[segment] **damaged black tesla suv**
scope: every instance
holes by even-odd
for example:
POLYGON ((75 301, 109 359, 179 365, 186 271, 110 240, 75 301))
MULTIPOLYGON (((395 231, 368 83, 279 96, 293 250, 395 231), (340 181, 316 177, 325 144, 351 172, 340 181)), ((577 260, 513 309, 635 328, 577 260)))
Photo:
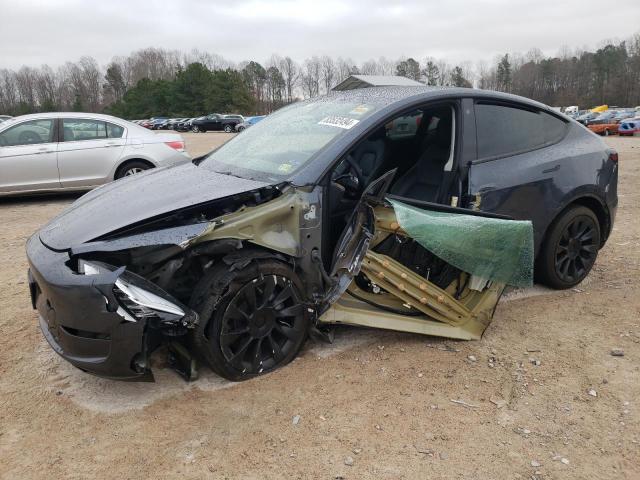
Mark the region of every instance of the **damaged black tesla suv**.
POLYGON ((107 184, 84 195, 27 241, 30 293, 45 338, 56 352, 78 368, 106 378, 152 380, 150 353, 164 345, 171 365, 187 378, 194 378, 201 362, 228 380, 245 380, 291 362, 308 336, 331 341, 334 324, 348 324, 471 340, 481 338, 507 285, 530 286, 534 278, 558 290, 574 286, 586 277, 611 231, 617 205, 618 154, 582 125, 542 104, 512 95, 472 89, 416 87, 380 87, 338 92, 285 107, 212 152, 185 165, 153 170, 107 184))

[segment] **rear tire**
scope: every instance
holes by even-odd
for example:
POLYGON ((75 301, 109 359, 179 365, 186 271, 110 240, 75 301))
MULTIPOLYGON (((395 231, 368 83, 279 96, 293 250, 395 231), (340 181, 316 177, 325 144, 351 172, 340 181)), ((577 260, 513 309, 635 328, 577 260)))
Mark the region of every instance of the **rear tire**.
POLYGON ((568 289, 578 284, 587 276, 596 260, 601 239, 600 225, 598 219, 592 210, 582 206, 572 206, 553 222, 538 257, 537 272, 541 281, 550 287, 556 289, 568 289))
POLYGON ((194 133, 199 133, 201 131, 199 127, 197 125, 193 125, 195 126, 192 126, 191 131, 194 133))
POLYGON ((200 322, 191 336, 195 351, 217 374, 231 381, 242 381, 269 372, 287 364, 297 355, 306 338, 310 320, 306 308, 301 300, 303 288, 300 279, 286 263, 273 260, 253 261, 242 269, 232 271, 223 262, 204 276, 196 286, 189 304, 199 314, 200 322))
POLYGON ((128 176, 134 175, 142 172, 151 168, 153 168, 145 162, 141 161, 129 161, 117 169, 114 179, 119 179, 128 176))
POLYGON ((224 131, 227 133, 232 133, 233 129, 231 125, 229 124, 227 124, 226 126, 225 124, 224 131))

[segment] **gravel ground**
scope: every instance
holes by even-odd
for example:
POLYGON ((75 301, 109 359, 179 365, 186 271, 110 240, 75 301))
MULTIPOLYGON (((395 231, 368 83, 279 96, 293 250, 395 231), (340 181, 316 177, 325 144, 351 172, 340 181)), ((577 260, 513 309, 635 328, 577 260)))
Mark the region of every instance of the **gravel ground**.
MULTIPOLYGON (((300 357, 286 368, 248 382, 232 384, 204 371, 200 380, 188 384, 158 364, 155 384, 111 382, 81 373, 54 355, 40 334, 28 295, 24 243, 31 233, 74 200, 73 195, 0 200, 0 327, 4 334, 0 343, 0 478, 294 478, 441 478, 640 479, 640 296, 640 224, 638 220, 640 173, 640 138, 610 138, 606 140, 620 152, 620 204, 615 229, 588 280, 575 289, 556 293, 540 287, 512 293, 499 304, 493 322, 480 342, 459 342, 414 335, 350 328, 340 328, 333 346, 309 342, 300 357), (613 349, 622 349, 624 356, 612 356, 613 349)), ((189 151, 197 156, 229 138, 227 134, 184 134, 189 151)))

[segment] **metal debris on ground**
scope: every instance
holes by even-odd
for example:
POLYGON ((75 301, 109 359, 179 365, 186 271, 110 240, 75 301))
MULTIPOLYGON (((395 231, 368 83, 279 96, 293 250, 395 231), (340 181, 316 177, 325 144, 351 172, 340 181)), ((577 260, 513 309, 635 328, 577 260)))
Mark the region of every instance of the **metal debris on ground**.
POLYGON ((481 406, 468 403, 461 400, 451 399, 450 401, 453 403, 461 405, 468 408, 478 408, 481 406))

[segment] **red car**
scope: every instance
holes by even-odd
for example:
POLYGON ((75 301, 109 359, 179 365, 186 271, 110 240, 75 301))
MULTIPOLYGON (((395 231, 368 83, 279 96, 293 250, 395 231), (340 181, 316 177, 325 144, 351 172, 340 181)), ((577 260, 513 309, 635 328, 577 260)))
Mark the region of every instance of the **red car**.
POLYGON ((608 135, 614 134, 618 132, 618 125, 614 123, 603 123, 601 124, 590 124, 586 127, 590 130, 599 135, 610 136, 608 135))

